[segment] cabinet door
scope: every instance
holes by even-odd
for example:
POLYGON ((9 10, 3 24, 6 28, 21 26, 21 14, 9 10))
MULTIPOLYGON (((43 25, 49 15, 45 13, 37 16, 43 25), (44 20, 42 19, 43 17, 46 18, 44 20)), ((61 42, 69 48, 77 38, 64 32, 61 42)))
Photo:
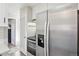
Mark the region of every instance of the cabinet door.
POLYGON ((7 13, 5 12, 7 12, 6 8, 7 10, 6 5, 7 4, 0 4, 0 26, 7 25, 8 24, 7 17, 7 13))
POLYGON ((3 24, 4 22, 4 17, 5 15, 3 10, 0 10, 0 24, 3 24))

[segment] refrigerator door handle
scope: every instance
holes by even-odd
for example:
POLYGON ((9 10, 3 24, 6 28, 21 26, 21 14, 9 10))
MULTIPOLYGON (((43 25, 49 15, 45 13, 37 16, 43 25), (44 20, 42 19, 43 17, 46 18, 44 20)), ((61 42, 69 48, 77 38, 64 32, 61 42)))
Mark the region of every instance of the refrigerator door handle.
POLYGON ((46 30, 47 34, 46 33, 47 37, 47 40, 46 45, 47 47, 46 48, 47 52, 47 56, 49 56, 49 43, 50 42, 49 39, 50 41, 49 36, 50 31, 49 33, 50 28, 49 25, 49 21, 46 22, 48 22, 47 25, 47 32, 46 30))

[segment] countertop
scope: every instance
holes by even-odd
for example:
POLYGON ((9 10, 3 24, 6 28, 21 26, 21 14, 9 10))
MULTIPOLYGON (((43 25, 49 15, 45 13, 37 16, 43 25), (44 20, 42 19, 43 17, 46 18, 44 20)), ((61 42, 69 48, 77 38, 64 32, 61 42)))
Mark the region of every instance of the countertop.
POLYGON ((34 36, 29 36, 31 37, 27 37, 27 39, 34 41, 36 41, 36 37, 34 36))

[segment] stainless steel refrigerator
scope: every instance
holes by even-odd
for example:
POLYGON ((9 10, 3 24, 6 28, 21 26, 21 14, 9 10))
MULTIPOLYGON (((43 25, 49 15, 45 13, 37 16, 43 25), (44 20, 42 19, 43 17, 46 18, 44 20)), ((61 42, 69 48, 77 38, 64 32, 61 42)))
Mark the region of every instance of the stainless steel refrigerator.
POLYGON ((77 54, 77 4, 71 4, 69 5, 55 9, 49 9, 44 12, 42 12, 38 14, 37 15, 37 21, 36 26, 37 24, 36 31, 36 39, 37 37, 36 43, 37 41, 36 48, 36 55, 39 56, 76 56, 77 54))

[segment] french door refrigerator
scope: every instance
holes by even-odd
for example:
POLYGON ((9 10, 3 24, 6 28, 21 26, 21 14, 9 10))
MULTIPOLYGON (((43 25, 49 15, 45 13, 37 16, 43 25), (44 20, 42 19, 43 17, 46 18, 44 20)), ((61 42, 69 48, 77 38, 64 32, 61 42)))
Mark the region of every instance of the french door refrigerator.
POLYGON ((35 24, 37 25, 36 29, 37 27, 36 31, 37 43, 36 51, 36 55, 41 56, 76 56, 77 54, 77 4, 73 4, 73 5, 66 6, 61 8, 59 8, 56 10, 48 9, 47 11, 39 13, 37 16, 37 23, 35 24))

